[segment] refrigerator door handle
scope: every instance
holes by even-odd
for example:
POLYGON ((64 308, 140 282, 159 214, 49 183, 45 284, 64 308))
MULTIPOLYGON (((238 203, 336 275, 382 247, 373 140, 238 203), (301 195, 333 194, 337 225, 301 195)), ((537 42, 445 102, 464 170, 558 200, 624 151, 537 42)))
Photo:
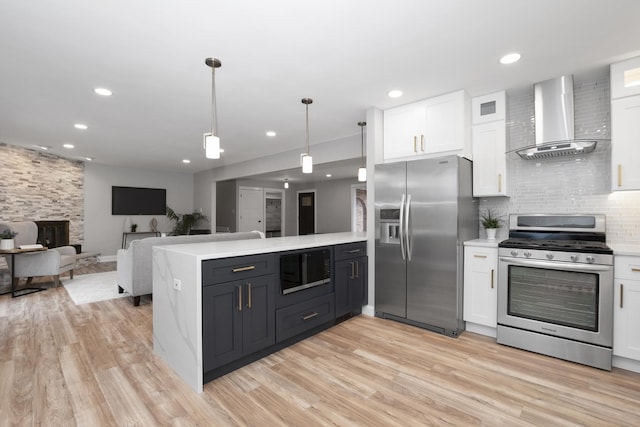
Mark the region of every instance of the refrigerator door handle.
POLYGON ((411 194, 407 194, 407 199, 405 211, 405 219, 404 223, 405 233, 406 251, 407 261, 411 261, 412 250, 411 247, 411 240, 410 221, 411 199, 411 194))
POLYGON ((406 195, 403 192, 400 206, 399 231, 399 237, 402 259, 406 260, 405 248, 404 237, 404 221, 405 201, 406 195))

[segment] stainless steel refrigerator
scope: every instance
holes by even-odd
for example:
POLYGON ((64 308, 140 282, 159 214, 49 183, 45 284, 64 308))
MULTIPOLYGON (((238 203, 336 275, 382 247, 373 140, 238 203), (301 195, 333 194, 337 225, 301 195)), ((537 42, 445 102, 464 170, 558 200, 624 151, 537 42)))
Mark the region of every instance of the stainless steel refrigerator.
POLYGON ((375 171, 375 209, 376 231, 375 266, 375 312, 376 316, 405 322, 451 336, 457 337, 464 328, 462 316, 463 286, 463 241, 478 238, 478 202, 472 195, 472 161, 454 156, 377 165, 375 171))

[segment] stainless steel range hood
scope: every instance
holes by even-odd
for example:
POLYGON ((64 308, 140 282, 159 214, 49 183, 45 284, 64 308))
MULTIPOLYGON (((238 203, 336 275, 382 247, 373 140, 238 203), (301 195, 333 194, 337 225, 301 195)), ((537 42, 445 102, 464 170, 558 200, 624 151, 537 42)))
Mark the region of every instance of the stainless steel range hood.
POLYGON ((534 89, 535 123, 535 133, 536 145, 516 151, 518 155, 524 159, 536 159, 589 153, 595 150, 598 141, 592 140, 575 140, 574 135, 574 112, 573 75, 565 75, 560 77, 535 84, 534 89))

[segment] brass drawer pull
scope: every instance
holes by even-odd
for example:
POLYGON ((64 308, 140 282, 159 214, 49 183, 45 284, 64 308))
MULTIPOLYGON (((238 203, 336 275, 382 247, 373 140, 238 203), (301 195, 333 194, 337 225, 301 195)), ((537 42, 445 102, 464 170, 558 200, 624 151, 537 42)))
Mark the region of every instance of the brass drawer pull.
POLYGON ((622 166, 620 163, 618 166, 618 187, 621 187, 622 185, 622 166))
POLYGON ((502 174, 498 174, 498 192, 501 192, 502 190, 502 174))
POLYGON ((620 308, 623 308, 623 295, 624 285, 622 284, 620 284, 620 308))
POLYGON ((248 296, 248 302, 247 306, 250 310, 252 307, 252 284, 248 282, 247 284, 248 296))
POLYGON ((475 258, 480 258, 485 259, 488 257, 485 255, 479 255, 475 254, 474 257, 475 258))
POLYGON ((494 274, 495 272, 493 268, 491 271, 491 289, 495 288, 494 287, 494 274))
POLYGON ((305 321, 315 317, 319 315, 318 314, 317 312, 313 312, 313 313, 308 314, 302 317, 302 320, 306 320, 305 321))
POLYGON ((417 153, 417 136, 414 136, 413 147, 414 145, 414 152, 417 153))
POLYGON ((360 249, 352 249, 354 250, 349 250, 348 253, 351 254, 358 253, 362 250, 360 249))
POLYGON ((636 268, 631 268, 631 271, 634 272, 640 272, 640 269, 636 268))
POLYGON ((425 140, 424 135, 421 135, 421 151, 425 152, 425 140))
POLYGON ((257 267, 253 266, 247 266, 245 267, 241 267, 232 269, 232 272, 235 273, 247 271, 253 270, 257 267))
POLYGON ((238 292, 238 304, 237 309, 238 311, 242 311, 242 286, 238 285, 240 286, 237 286, 238 292))
POLYGON ((355 262, 350 262, 351 270, 351 274, 349 278, 350 279, 354 279, 356 278, 355 273, 355 262))

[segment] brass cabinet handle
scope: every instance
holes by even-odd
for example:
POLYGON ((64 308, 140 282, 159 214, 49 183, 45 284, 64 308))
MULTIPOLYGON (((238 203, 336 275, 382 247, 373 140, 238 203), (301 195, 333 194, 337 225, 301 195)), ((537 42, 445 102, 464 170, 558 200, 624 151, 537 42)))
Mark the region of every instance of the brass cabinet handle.
POLYGON ((313 312, 311 313, 306 315, 302 317, 302 320, 306 320, 305 321, 315 317, 319 315, 318 314, 317 312, 313 312))
POLYGON ((414 152, 417 153, 417 136, 414 136, 414 140, 413 144, 414 148, 414 152))
POLYGON ((232 272, 235 273, 247 271, 253 270, 257 267, 255 266, 247 266, 245 267, 241 267, 232 269, 232 272))
POLYGON ((349 254, 359 253, 362 250, 360 249, 356 249, 348 251, 349 254))
POLYGON ((421 151, 425 152, 425 140, 424 135, 421 135, 421 151))
POLYGON ((350 279, 355 279, 355 262, 350 262, 351 270, 351 274, 349 278, 350 279))
POLYGON ((623 294, 624 286, 621 282, 620 287, 620 308, 623 308, 623 294))
POLYGON ((248 282, 247 285, 248 298, 248 302, 247 306, 250 310, 252 307, 252 284, 248 282))
POLYGON ((480 255, 474 254, 475 259, 476 258, 480 258, 485 259, 488 257, 485 255, 480 255))
POLYGON ((492 269, 491 272, 491 289, 495 288, 494 287, 494 269, 492 269))
POLYGON ((501 190, 502 184, 502 174, 498 174, 498 192, 499 192, 503 191, 501 190))
POLYGON ((636 268, 631 268, 631 271, 634 272, 640 272, 640 269, 636 268))
POLYGON ((622 166, 620 163, 618 166, 618 187, 621 187, 622 185, 622 166))
POLYGON ((237 309, 238 311, 242 311, 242 287, 240 284, 238 287, 237 285, 238 293, 238 304, 237 309))
POLYGON ((359 278, 359 262, 357 261, 355 261, 355 270, 356 270, 355 274, 355 278, 359 278))

